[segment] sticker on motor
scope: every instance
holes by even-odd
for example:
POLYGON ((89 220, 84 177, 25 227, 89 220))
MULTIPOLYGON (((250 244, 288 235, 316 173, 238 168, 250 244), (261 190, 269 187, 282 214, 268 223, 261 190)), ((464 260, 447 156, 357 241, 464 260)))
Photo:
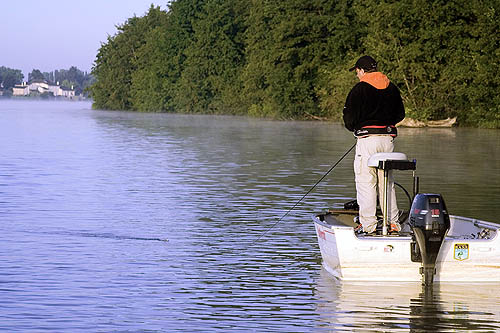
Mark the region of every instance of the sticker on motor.
POLYGON ((463 260, 465 260, 469 258, 469 244, 455 244, 454 247, 454 259, 462 261, 463 260))

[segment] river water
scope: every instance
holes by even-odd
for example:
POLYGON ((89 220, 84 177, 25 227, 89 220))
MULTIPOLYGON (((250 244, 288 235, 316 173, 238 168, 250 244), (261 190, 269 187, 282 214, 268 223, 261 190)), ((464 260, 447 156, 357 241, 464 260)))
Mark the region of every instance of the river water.
MULTIPOLYGON (((54 102, 0 101, 0 331, 19 332, 193 332, 197 331, 248 332, 384 331, 389 332, 474 331, 487 332, 500 331, 499 285, 440 284, 423 291, 419 283, 348 283, 337 281, 323 269, 311 215, 338 206, 355 197, 351 153, 292 212, 276 223, 354 143, 353 137, 339 123, 285 122, 221 116, 159 114, 91 110, 88 102, 54 102)), ((451 214, 497 222, 500 211, 500 130, 459 129, 401 129, 395 148, 416 159, 423 192, 442 192, 451 214)), ((404 185, 411 184, 410 176, 403 171, 395 176, 404 185)), ((402 192, 397 194, 401 206, 408 205, 402 192)))

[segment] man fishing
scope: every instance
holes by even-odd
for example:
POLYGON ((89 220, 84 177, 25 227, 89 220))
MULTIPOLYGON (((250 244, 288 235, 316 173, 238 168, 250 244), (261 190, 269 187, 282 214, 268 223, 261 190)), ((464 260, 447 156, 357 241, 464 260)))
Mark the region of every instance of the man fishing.
MULTIPOLYGON (((356 233, 376 233, 377 219, 376 212, 378 187, 380 204, 384 200, 383 186, 376 186, 383 183, 383 171, 368 166, 367 162, 370 156, 376 153, 393 152, 394 148, 393 140, 397 135, 396 124, 405 118, 405 112, 403 102, 398 88, 382 73, 377 70, 377 63, 371 56, 362 56, 349 71, 355 71, 360 81, 352 88, 347 97, 343 111, 343 118, 346 128, 354 133, 357 140, 354 167, 360 225, 356 229, 356 233)), ((390 225, 389 232, 398 232, 402 229, 398 221, 399 213, 396 201, 394 183, 391 178, 389 184, 390 205, 388 215, 390 225)), ((384 204, 379 205, 383 208, 384 204)))

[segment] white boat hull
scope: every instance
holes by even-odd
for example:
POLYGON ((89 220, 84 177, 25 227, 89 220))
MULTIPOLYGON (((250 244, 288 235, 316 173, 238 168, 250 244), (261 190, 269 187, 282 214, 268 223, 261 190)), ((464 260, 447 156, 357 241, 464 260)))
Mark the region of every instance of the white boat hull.
MULTIPOLYGON (((314 219, 318 241, 325 269, 339 279, 349 281, 422 281, 420 271, 421 263, 412 261, 411 254, 412 239, 411 235, 403 236, 356 237, 352 226, 345 225, 334 217, 322 220, 317 215, 314 219)), ((498 225, 492 223, 456 216, 450 216, 451 227, 441 247, 436 263, 436 273, 433 281, 460 282, 495 282, 500 281, 500 239, 498 235, 498 225), (489 231, 488 237, 476 238, 485 230, 489 231)))

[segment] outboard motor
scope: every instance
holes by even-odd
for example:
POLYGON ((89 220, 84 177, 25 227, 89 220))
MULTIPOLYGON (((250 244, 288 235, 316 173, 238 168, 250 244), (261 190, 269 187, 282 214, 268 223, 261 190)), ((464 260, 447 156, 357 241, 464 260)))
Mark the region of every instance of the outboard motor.
MULTIPOLYGON (((414 199, 410 211, 409 222, 420 251, 420 256, 422 264, 420 273, 422 274, 422 283, 427 286, 432 284, 435 272, 435 264, 441 245, 450 226, 450 219, 443 199, 440 194, 417 194, 414 199)), ((411 257, 415 257, 414 252, 411 257)))

